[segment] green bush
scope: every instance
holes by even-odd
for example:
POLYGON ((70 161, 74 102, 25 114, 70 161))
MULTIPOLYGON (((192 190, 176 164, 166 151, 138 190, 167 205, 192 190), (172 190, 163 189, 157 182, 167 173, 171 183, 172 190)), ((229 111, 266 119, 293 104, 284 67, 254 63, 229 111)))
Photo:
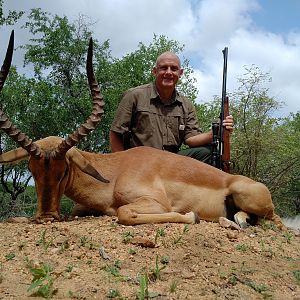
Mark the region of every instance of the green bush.
MULTIPOLYGON (((35 190, 35 186, 27 186, 26 190, 18 196, 16 200, 12 200, 9 194, 0 189, 0 221, 4 221, 8 218, 18 216, 33 217, 35 214, 37 206, 37 199, 35 190)), ((60 206, 60 211, 61 215, 65 216, 69 216, 71 214, 74 204, 72 200, 64 196, 63 195, 60 206)))

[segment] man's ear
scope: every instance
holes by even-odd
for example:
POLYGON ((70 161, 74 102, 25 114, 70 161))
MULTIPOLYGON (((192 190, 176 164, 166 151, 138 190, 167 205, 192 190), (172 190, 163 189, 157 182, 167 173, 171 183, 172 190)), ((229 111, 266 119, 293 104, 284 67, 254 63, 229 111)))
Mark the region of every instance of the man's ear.
POLYGON ((152 72, 152 73, 155 77, 157 73, 157 68, 155 67, 153 67, 152 72))
POLYGON ((180 70, 179 76, 180 78, 183 74, 183 70, 184 71, 182 67, 180 70))

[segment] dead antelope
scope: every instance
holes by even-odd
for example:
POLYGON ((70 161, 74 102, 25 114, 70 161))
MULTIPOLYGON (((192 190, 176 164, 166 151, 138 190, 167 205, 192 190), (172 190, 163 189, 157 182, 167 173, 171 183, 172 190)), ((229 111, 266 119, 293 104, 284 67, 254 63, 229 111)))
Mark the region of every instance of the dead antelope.
MULTIPOLYGON (((94 105, 92 114, 84 124, 65 139, 58 137, 50 137, 34 142, 13 126, 7 117, 0 110, 0 126, 7 134, 17 142, 20 147, 0 155, 0 163, 10 163, 24 159, 29 159, 29 168, 34 178, 38 201, 36 220, 40 222, 47 220, 60 219, 59 212, 60 201, 63 193, 84 208, 93 209, 103 214, 117 216, 121 224, 132 225, 147 223, 177 222, 186 223, 195 223, 198 218, 210 221, 217 221, 221 217, 233 218, 233 214, 240 211, 274 221, 279 228, 284 228, 280 218, 275 214, 270 193, 266 186, 242 176, 228 174, 213 167, 190 158, 167 152, 147 147, 140 147, 121 152, 109 154, 98 154, 81 151, 73 146, 92 130, 100 120, 103 113, 103 101, 94 74, 92 64, 92 41, 90 41, 87 59, 87 75, 94 105)), ((12 34, 0 76, 0 90, 2 88, 10 67, 13 49, 13 36, 12 34)), ((241 223, 245 222, 245 218, 234 218, 241 223)))

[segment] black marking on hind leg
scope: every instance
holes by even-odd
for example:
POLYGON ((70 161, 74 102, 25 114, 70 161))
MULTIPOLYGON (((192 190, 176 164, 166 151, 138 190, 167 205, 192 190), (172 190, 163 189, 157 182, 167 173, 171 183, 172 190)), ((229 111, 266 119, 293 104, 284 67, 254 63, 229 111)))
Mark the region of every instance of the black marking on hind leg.
POLYGON ((237 206, 234 203, 233 199, 231 195, 230 195, 226 197, 225 202, 225 206, 226 218, 232 221, 234 221, 234 216, 239 210, 237 206))
POLYGON ((246 219, 247 223, 251 225, 251 226, 255 226, 256 225, 258 220, 258 216, 254 214, 249 214, 249 218, 246 219))
POLYGON ((44 188, 42 192, 42 199, 41 208, 44 213, 49 211, 51 206, 51 201, 50 203, 51 195, 51 190, 49 187, 48 182, 49 180, 48 175, 50 167, 50 161, 47 157, 44 162, 45 174, 43 179, 44 183, 43 184, 44 188))
POLYGON ((72 216, 75 217, 75 216, 82 217, 92 216, 97 217, 105 215, 101 212, 95 209, 86 207, 80 207, 78 210, 76 207, 76 205, 75 205, 72 212, 72 216))
MULTIPOLYGON (((232 221, 236 221, 234 219, 234 215, 240 211, 240 210, 235 204, 232 196, 230 195, 226 197, 225 204, 226 218, 232 221)), ((247 223, 252 226, 256 225, 258 220, 258 216, 254 214, 248 213, 247 213, 249 216, 250 217, 246 219, 247 223)))

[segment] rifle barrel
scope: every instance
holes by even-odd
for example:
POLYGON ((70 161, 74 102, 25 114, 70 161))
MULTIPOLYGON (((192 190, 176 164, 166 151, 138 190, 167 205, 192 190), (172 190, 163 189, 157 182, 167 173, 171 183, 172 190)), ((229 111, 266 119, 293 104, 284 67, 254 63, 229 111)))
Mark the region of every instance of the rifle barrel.
POLYGON ((224 62, 223 65, 223 72, 222 91, 221 105, 220 120, 220 127, 219 134, 221 146, 219 150, 220 150, 220 157, 222 157, 223 153, 223 141, 224 143, 223 136, 223 128, 222 123, 226 116, 224 112, 224 108, 226 100, 226 95, 227 75, 227 65, 228 51, 228 47, 226 47, 222 50, 224 62))

